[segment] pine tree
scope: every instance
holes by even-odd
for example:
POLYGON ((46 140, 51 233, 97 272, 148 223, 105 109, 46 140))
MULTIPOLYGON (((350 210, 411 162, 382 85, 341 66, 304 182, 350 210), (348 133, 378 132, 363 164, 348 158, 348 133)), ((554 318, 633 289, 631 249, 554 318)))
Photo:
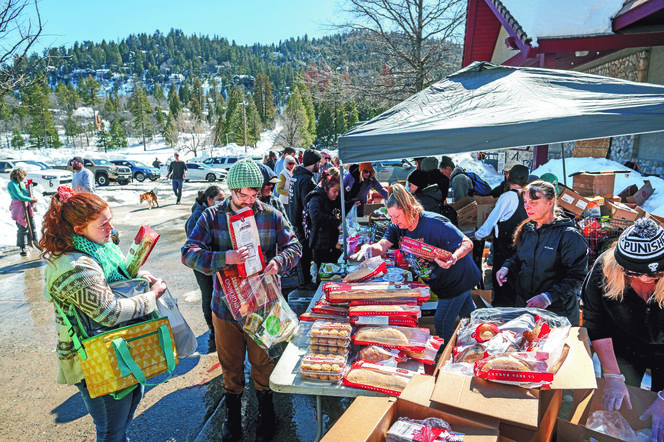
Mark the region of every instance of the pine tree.
POLYGON ((11 146, 15 149, 20 149, 24 147, 25 145, 25 141, 21 132, 20 128, 18 124, 15 124, 12 133, 11 146))
POLYGON ((71 111, 68 111, 67 116, 64 123, 65 135, 67 138, 67 143, 73 143, 74 139, 81 131, 80 123, 76 119, 71 111))
POLYGON ((175 119, 178 117, 182 107, 178 94, 174 87, 169 90, 168 98, 170 114, 174 117, 172 118, 175 119))
POLYGON ((306 145, 312 144, 316 137, 316 128, 315 109, 313 103, 311 92, 307 86, 303 82, 299 82, 297 85, 307 117, 307 128, 306 126, 307 138, 306 145))
POLYGON ((288 104, 282 116, 282 122, 283 126, 278 138, 278 142, 284 146, 305 147, 309 144, 310 135, 308 131, 308 120, 305 107, 304 106, 299 92, 299 88, 293 88, 293 92, 289 96, 288 104))
POLYGON ((98 96, 101 87, 100 83, 95 80, 90 76, 86 76, 79 82, 78 93, 84 105, 89 106, 93 106, 101 102, 100 98, 98 96))
POLYGON ((134 117, 133 128, 139 132, 142 137, 144 152, 146 149, 146 136, 150 134, 152 130, 152 126, 150 118, 152 110, 148 101, 147 95, 142 87, 136 87, 133 94, 130 99, 129 108, 134 117))
POLYGON ((96 146, 104 148, 104 152, 113 149, 113 145, 111 139, 108 132, 103 128, 97 132, 97 139, 96 146))
POLYGON ((166 99, 163 87, 160 83, 156 83, 154 87, 153 94, 154 97, 158 104, 159 104, 166 99))
POLYGON ((320 113, 317 125, 317 143, 327 147, 331 146, 336 140, 335 123, 330 106, 325 103, 322 103, 319 109, 320 113))
POLYGON ((119 120, 120 119, 115 118, 111 124, 110 134, 111 138, 111 142, 114 148, 122 148, 127 147, 127 139, 126 134, 119 120))
POLYGON ((257 74, 254 87, 254 100, 257 110, 262 122, 265 124, 271 123, 274 119, 275 114, 274 103, 274 96, 272 88, 272 85, 268 76, 263 74, 257 74))
POLYGON ((169 114, 165 125, 162 134, 166 143, 172 148, 174 148, 178 145, 179 133, 177 128, 175 122, 173 115, 169 114))
POLYGON ((54 120, 50 109, 51 105, 48 96, 50 90, 44 82, 25 89, 21 91, 22 105, 26 107, 27 113, 30 117, 28 128, 32 145, 37 148, 47 147, 57 148, 61 146, 57 131, 54 126, 54 120))
POLYGON ((349 101, 344 104, 344 114, 345 124, 348 131, 359 121, 358 111, 356 105, 354 101, 349 101))

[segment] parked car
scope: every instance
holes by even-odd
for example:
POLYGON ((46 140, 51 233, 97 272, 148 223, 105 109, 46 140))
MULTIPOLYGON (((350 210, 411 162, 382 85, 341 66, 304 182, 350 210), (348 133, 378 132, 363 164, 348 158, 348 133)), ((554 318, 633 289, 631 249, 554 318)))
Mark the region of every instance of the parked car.
POLYGON ((240 157, 230 156, 228 157, 211 157, 204 160, 203 163, 208 165, 212 167, 219 168, 228 169, 235 163, 241 159, 240 157))
POLYGON ((60 185, 71 185, 72 179, 72 172, 52 168, 43 162, 28 160, 5 159, 0 161, 0 176, 9 180, 9 175, 12 169, 19 167, 23 168, 27 174, 26 179, 31 179, 36 186, 36 189, 42 193, 55 193, 60 185))
POLYGON ((111 164, 112 163, 116 165, 125 166, 131 169, 132 177, 139 182, 143 182, 147 178, 153 181, 157 181, 160 177, 160 172, 158 168, 152 167, 145 164, 139 161, 131 160, 111 160, 111 164))
POLYGON ((227 170, 219 168, 213 168, 206 164, 201 163, 187 162, 186 165, 188 169, 185 176, 185 181, 200 180, 209 181, 207 182, 221 181, 226 178, 227 170))
MULTIPOLYGON (((97 185, 102 186, 107 186, 111 181, 115 181, 122 185, 129 183, 132 177, 131 169, 129 167, 116 165, 105 159, 96 158, 94 159, 84 158, 84 167, 92 171, 97 185)), ((54 168, 72 171, 71 159, 65 166, 54 166, 54 168)))
POLYGON ((376 173, 376 178, 381 182, 387 182, 389 186, 396 183, 399 181, 405 181, 410 173, 416 169, 415 164, 405 158, 401 160, 390 160, 374 162, 372 164, 376 173))

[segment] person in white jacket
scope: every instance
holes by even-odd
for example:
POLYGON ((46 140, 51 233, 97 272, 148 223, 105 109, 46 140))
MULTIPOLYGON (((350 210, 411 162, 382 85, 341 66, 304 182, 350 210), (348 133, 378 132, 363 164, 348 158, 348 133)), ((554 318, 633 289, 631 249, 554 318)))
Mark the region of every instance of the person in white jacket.
POLYGON ((515 253, 513 236, 518 225, 528 217, 524 207, 524 202, 520 190, 527 184, 529 173, 528 167, 518 164, 510 169, 507 179, 507 183, 510 189, 499 197, 494 208, 484 223, 475 233, 475 238, 479 240, 487 238, 493 233, 493 271, 492 275, 493 289, 493 307, 515 307, 515 290, 508 284, 499 285, 496 280, 496 272, 502 267, 503 263, 515 253))
POLYGON ((279 176, 279 180, 276 186, 276 192, 279 197, 279 200, 286 206, 288 205, 289 197, 289 189, 291 184, 292 172, 295 167, 297 163, 293 156, 287 155, 284 159, 284 167, 279 176))

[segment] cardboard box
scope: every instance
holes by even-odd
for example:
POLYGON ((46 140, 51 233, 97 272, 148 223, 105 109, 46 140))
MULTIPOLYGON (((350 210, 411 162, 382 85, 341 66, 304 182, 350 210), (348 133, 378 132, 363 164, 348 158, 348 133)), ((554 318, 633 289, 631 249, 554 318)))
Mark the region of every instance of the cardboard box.
POLYGON ((492 300, 492 290, 471 290, 471 296, 477 308, 489 308, 493 306, 491 304, 492 300))
POLYGON ((552 438, 557 418, 560 410, 563 390, 590 390, 596 388, 596 383, 587 332, 585 328, 573 327, 565 343, 569 350, 549 389, 527 389, 491 382, 481 378, 457 375, 439 370, 450 358, 456 339, 456 332, 441 357, 435 374, 437 378, 431 401, 434 408, 476 420, 486 416, 490 416, 500 419, 499 433, 509 439, 524 441, 532 440, 541 441, 548 441, 552 438))
POLYGON ((322 442, 384 441, 386 433, 394 422, 400 417, 406 417, 419 420, 429 417, 438 417, 448 422, 454 431, 464 433, 464 442, 496 442, 498 438, 498 430, 482 423, 478 423, 455 415, 437 410, 401 398, 387 397, 369 397, 361 396, 356 398, 352 404, 323 438, 322 442))
POLYGON ((465 228, 475 228, 477 225, 478 208, 478 204, 474 201, 469 204, 463 207, 457 211, 459 229, 463 230, 465 228))
POLYGON ((620 196, 622 203, 632 203, 636 204, 640 206, 655 192, 649 180, 644 180, 644 184, 640 189, 638 186, 634 185, 629 186, 619 193, 618 196, 620 196))
POLYGON ((364 207, 364 212, 365 216, 370 216, 374 211, 383 207, 384 207, 384 204, 380 203, 381 204, 365 204, 364 207))
POLYGON ((577 215, 581 215, 588 206, 589 200, 580 195, 573 190, 559 183, 558 185, 561 190, 559 194, 557 199, 558 205, 571 212, 577 215))
POLYGON ((639 211, 633 209, 626 205, 622 203, 607 201, 605 205, 601 206, 601 215, 616 219, 631 221, 635 220, 645 213, 640 214, 639 211))
POLYGON ((473 202, 472 198, 467 196, 461 199, 461 200, 450 203, 450 206, 454 208, 457 212, 462 208, 473 202))
MULTIPOLYGON (((585 427, 588 418, 594 411, 603 409, 601 402, 604 385, 604 379, 597 379, 598 388, 585 395, 578 395, 573 403, 568 420, 559 418, 557 424, 557 442, 582 442, 592 440, 615 442, 621 440, 589 429, 585 427)), ((649 429, 652 425, 652 420, 641 421, 640 417, 656 398, 656 393, 627 385, 632 406, 631 411, 624 404, 619 411, 628 422, 632 428, 636 432, 642 429, 649 429)))
POLYGON ((496 198, 490 197, 474 197, 474 202, 477 203, 477 223, 476 225, 478 228, 482 226, 495 206, 496 202, 496 198))
POLYGON ((583 171, 569 175, 573 177, 573 189, 582 196, 590 197, 593 196, 614 196, 615 173, 613 171, 599 172, 583 172, 583 171))

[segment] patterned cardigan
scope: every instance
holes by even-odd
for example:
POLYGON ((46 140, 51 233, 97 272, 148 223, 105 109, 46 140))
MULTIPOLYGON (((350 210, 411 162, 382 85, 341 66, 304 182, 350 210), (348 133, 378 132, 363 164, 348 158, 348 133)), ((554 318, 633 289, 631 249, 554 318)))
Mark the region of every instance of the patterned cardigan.
MULTIPOLYGON (((117 299, 114 295, 105 279, 101 265, 87 254, 73 252, 64 254, 47 263, 45 270, 45 282, 44 297, 51 302, 58 302, 64 311, 68 312, 71 303, 99 324, 110 326, 151 313, 156 309, 156 298, 152 291, 126 299, 117 299)), ((79 358, 60 313, 54 305, 56 326, 58 337, 57 351, 59 363, 58 383, 71 385, 81 381, 83 377, 79 358)), ((75 323, 74 317, 69 320, 75 323)))

